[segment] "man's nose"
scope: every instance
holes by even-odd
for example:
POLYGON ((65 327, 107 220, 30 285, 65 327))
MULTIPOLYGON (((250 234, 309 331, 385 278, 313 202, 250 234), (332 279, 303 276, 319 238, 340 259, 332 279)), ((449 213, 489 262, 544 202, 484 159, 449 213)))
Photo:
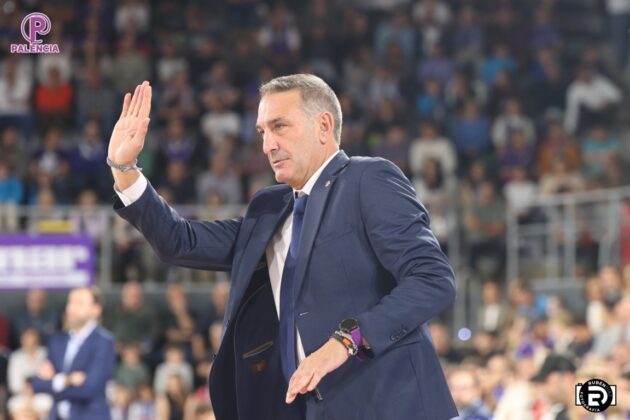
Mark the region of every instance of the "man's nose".
POLYGON ((273 135, 265 133, 262 137, 263 137, 263 153, 265 154, 269 154, 269 153, 278 149, 278 145, 274 138, 273 139, 273 135))

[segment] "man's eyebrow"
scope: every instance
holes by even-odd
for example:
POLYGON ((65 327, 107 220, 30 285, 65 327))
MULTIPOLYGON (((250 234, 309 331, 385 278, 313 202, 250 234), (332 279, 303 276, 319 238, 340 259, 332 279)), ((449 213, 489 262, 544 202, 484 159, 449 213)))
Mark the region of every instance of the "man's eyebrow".
MULTIPOLYGON (((285 117, 276 117, 267 121, 267 125, 272 125, 278 122, 285 121, 287 121, 285 117)), ((259 124, 256 124, 256 128, 259 132, 262 128, 259 124)))

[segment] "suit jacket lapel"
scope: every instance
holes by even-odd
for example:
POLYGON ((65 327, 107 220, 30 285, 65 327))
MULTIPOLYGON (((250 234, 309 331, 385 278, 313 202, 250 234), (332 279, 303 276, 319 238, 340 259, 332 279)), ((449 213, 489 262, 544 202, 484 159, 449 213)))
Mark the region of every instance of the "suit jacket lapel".
POLYGON ((260 261, 264 256, 268 244, 281 225, 292 210, 293 202, 292 197, 292 189, 283 195, 283 205, 280 213, 269 213, 258 217, 252 231, 250 238, 259 233, 260 237, 257 241, 248 240, 244 250, 240 265, 233 272, 233 276, 235 289, 232 292, 229 300, 229 304, 226 312, 230 318, 234 315, 234 311, 237 310, 246 291, 253 274, 258 267, 260 261))
POLYGON ((324 169, 314 186, 309 196, 302 227, 294 280, 295 281, 294 294, 294 299, 297 299, 303 281, 315 238, 319 228, 326 206, 327 201, 337 176, 342 169, 349 163, 349 157, 341 150, 324 169))

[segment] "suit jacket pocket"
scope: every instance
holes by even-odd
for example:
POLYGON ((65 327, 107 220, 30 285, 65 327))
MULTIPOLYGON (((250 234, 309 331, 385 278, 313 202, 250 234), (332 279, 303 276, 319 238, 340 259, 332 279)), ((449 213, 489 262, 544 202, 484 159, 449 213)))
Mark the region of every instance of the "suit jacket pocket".
POLYGON ((242 358, 245 359, 253 357, 260 354, 264 352, 273 346, 273 341, 268 341, 253 349, 242 354, 242 358))

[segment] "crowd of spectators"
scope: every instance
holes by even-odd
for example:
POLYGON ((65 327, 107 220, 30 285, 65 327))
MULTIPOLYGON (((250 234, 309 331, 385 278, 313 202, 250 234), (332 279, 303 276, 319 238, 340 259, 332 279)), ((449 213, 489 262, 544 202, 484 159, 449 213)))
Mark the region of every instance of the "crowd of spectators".
MULTIPOLYGON (((504 297, 505 210, 516 209, 522 224, 540 217, 527 207, 536 197, 627 185, 630 171, 624 157, 622 106, 625 100, 630 0, 609 0, 600 3, 583 0, 314 0, 299 2, 228 0, 221 2, 143 0, 29 1, 8 2, 0 12, 0 231, 46 231, 46 219, 64 219, 69 230, 86 231, 97 239, 110 228, 97 207, 113 198, 112 179, 104 162, 108 138, 125 95, 144 79, 152 82, 154 98, 149 136, 138 163, 163 197, 172 205, 199 204, 215 216, 222 205, 245 204, 255 191, 275 181, 255 130, 259 85, 277 75, 308 71, 322 76, 338 93, 344 114, 341 148, 349 155, 382 156, 395 162, 409 178, 431 214, 432 229, 447 253, 452 235, 464 236, 470 268, 477 269, 480 261, 495 258, 483 289, 484 306, 470 346, 448 342, 454 333, 436 322, 431 330, 463 418, 538 418, 568 401, 564 392, 585 376, 601 376, 630 393, 630 331, 630 269, 588 267, 592 276, 585 284, 588 305, 584 313, 570 313, 558 297, 535 294, 526 282, 515 282, 504 297), (21 43, 20 19, 32 10, 47 13, 54 25, 45 42, 60 44, 60 54, 36 55, 8 54, 10 43, 21 43), (534 387, 531 377, 538 372, 549 353, 551 370, 539 378, 547 385, 534 387), (63 213, 56 204, 77 204, 75 213, 63 213), (34 211, 26 217, 14 205, 25 205, 34 211), (576 361, 555 353, 577 354, 576 361)), ((142 286, 133 280, 124 284, 120 304, 107 309, 103 322, 116 336, 120 358, 110 398, 115 419, 149 418, 155 411, 193 419, 209 414, 204 382, 220 335, 220 317, 228 285, 221 282, 214 287, 212 312, 193 314, 181 285, 169 284, 164 315, 157 316, 142 298, 142 286)), ((8 360, 26 360, 16 374, 9 368, 10 408, 26 398, 35 407, 46 407, 46 398, 20 394, 20 382, 40 360, 47 337, 62 325, 56 311, 47 310, 41 292, 30 292, 25 313, 9 322, 0 317, 0 348, 8 360)), ((142 241, 128 224, 118 223, 113 228, 116 237, 114 281, 145 278, 136 244, 142 241)), ((620 398, 617 413, 628 409, 620 398)))

